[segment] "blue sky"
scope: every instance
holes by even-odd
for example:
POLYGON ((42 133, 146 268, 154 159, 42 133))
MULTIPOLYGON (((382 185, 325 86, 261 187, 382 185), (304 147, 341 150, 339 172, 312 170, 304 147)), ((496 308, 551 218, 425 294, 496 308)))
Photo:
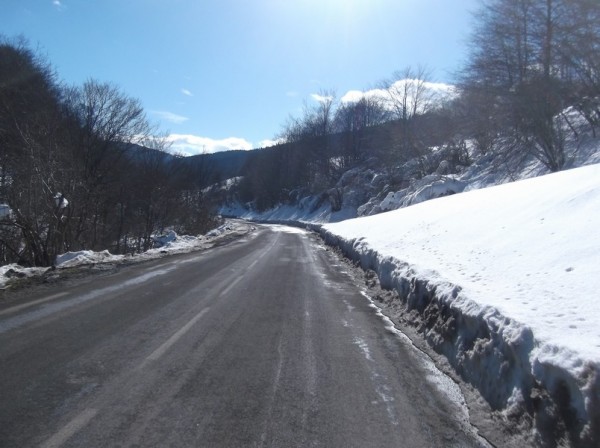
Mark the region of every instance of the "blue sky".
POLYGON ((151 121, 157 123, 162 131, 170 133, 181 150, 190 154, 202 150, 213 151, 225 148, 248 149, 276 136, 289 115, 299 115, 304 102, 311 102, 311 94, 333 89, 339 98, 351 90, 367 90, 396 71, 408 66, 426 65, 433 73, 434 81, 452 83, 454 73, 465 59, 472 12, 478 6, 476 0, 40 0, 4 0, 0 18, 0 33, 8 37, 23 35, 48 58, 62 80, 70 84, 81 84, 89 77, 114 83, 130 96, 140 99, 151 121))

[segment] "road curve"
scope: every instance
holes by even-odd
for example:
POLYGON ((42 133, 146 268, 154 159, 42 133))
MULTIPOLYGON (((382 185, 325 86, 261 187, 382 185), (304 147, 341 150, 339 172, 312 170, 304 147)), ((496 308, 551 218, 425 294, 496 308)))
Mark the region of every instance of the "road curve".
POLYGON ((26 302, 0 310, 0 447, 287 447, 302 446, 345 447, 453 447, 486 446, 468 422, 468 415, 456 386, 433 368, 432 364, 386 321, 335 257, 310 233, 279 226, 259 226, 255 233, 222 247, 123 268, 116 273, 33 291, 26 302))

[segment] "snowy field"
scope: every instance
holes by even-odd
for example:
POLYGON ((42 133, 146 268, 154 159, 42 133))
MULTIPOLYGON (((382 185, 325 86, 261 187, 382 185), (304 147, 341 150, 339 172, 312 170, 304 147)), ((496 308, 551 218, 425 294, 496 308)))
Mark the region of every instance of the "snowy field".
MULTIPOLYGON (((528 361, 520 375, 531 376, 551 392, 561 383, 569 389, 571 404, 581 419, 598 418, 599 388, 600 352, 600 166, 597 164, 530 179, 441 198, 386 213, 322 226, 325 231, 365 266, 379 270, 378 275, 397 288, 402 282, 400 278, 418 278, 434 289, 439 300, 465 316, 474 316, 500 335, 504 344, 528 361)), ((514 377, 502 405, 507 408, 521 402, 527 379, 514 377)), ((503 368, 492 363, 484 364, 481 369, 503 368)), ((489 346, 489 350, 503 350, 489 346)))

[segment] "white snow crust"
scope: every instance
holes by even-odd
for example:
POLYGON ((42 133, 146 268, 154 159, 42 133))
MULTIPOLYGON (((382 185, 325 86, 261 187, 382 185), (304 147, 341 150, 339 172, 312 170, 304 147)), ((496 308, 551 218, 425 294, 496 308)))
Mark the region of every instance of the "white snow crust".
POLYGON ((409 262, 413 268, 426 277, 447 281, 462 288, 465 295, 483 305, 491 306, 518 321, 530 323, 539 339, 573 350, 584 356, 600 360, 600 305, 597 301, 600 285, 600 165, 593 165, 536 178, 437 199, 383 214, 323 226, 346 239, 359 239, 380 254, 409 262))
POLYGON ((86 264, 116 261, 121 261, 124 257, 123 255, 113 255, 108 251, 96 252, 88 250, 81 250, 83 251, 69 252, 57 256, 55 266, 66 267, 72 267, 86 264))
POLYGON ((26 268, 17 264, 10 264, 6 265, 0 266, 0 290, 5 287, 6 283, 12 278, 25 278, 32 277, 38 275, 42 275, 48 268, 40 268, 36 267, 32 268, 26 268))
POLYGON ((523 400, 522 393, 529 388, 533 379, 553 393, 559 386, 568 388, 571 406, 582 420, 593 418, 599 401, 600 340, 600 163, 548 175, 440 198, 382 214, 322 226, 326 237, 358 259, 363 266, 378 271, 381 281, 403 290, 417 302, 420 296, 437 297, 440 309, 451 309, 462 316, 455 347, 447 348, 448 341, 440 342, 460 370, 462 363, 478 361, 466 368, 476 367, 482 371, 466 374, 474 382, 485 382, 494 377, 503 379, 480 387, 497 395, 496 405, 508 409, 523 400), (490 337, 474 336, 484 324, 490 337), (470 336, 475 345, 467 349, 460 347, 470 336))

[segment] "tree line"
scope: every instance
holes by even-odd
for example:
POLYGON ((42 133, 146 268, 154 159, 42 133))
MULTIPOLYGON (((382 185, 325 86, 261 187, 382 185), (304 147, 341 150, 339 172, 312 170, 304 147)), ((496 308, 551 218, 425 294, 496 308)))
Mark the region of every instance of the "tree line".
POLYGON ((290 117, 283 127, 278 147, 263 150, 248 168, 240 193, 242 200, 253 201, 258 210, 268 208, 282 201, 292 201, 301 193, 326 191, 335 185, 341 173, 368 160, 375 163, 399 184, 409 178, 420 178, 437 170, 439 160, 432 156, 432 148, 442 149, 450 168, 470 163, 467 141, 480 154, 496 154, 501 161, 535 157, 551 171, 559 171, 568 165, 581 138, 579 124, 574 117, 582 117, 595 138, 600 122, 600 3, 596 0, 482 0, 474 17, 474 27, 469 43, 469 57, 457 77, 456 89, 442 99, 431 88, 431 75, 426 68, 407 68, 378 83, 372 94, 349 101, 338 101, 333 91, 324 91, 313 97, 318 101, 307 104, 299 117, 290 117))
POLYGON ((486 0, 481 7, 471 43, 471 56, 462 76, 465 102, 470 111, 471 129, 482 149, 492 148, 495 139, 504 138, 534 155, 552 171, 562 170, 570 158, 564 146, 568 138, 578 138, 577 130, 568 113, 570 107, 586 119, 595 137, 600 118, 600 3, 596 0, 486 0))
POLYGON ((202 186, 207 171, 199 164, 192 165, 166 152, 166 139, 156 137, 157 131, 150 124, 139 101, 126 95, 117 86, 91 79, 80 86, 66 86, 58 81, 57 76, 48 63, 29 48, 26 42, 3 39, 0 43, 0 203, 8 205, 0 217, 0 264, 15 262, 28 265, 47 266, 53 264, 57 254, 83 249, 98 250, 109 249, 115 253, 124 253, 146 250, 154 244, 151 236, 168 226, 182 232, 199 233, 212 227, 214 219, 203 197, 202 186))

